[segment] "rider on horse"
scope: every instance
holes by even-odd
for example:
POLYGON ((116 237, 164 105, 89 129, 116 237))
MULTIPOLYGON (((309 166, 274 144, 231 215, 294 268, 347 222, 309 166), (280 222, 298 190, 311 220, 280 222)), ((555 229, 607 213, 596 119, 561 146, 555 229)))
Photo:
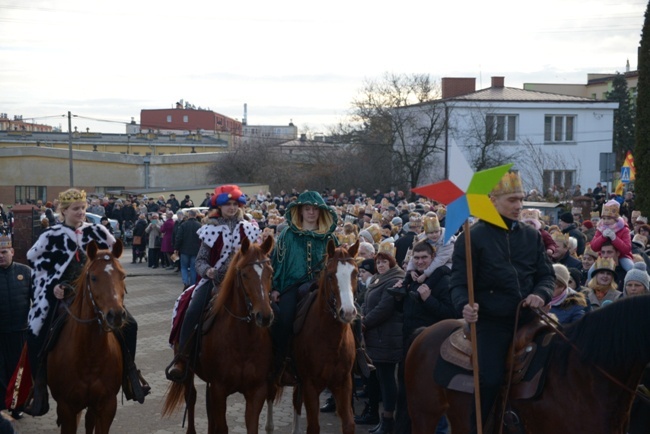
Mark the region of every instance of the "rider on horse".
POLYGON ((505 376, 507 353, 513 338, 516 314, 519 303, 524 300, 523 307, 540 308, 551 301, 555 282, 555 274, 539 231, 518 221, 525 195, 521 180, 516 173, 506 173, 490 194, 490 200, 506 224, 506 229, 481 220, 471 227, 471 253, 473 260, 473 276, 476 300, 472 306, 468 302, 468 279, 466 263, 465 234, 461 234, 455 245, 450 285, 453 305, 468 323, 476 322, 480 385, 481 413, 484 425, 492 410, 505 376))
MULTIPOLYGON (((34 378, 32 395, 25 408, 25 412, 34 416, 45 415, 49 410, 47 384, 47 353, 53 346, 66 317, 58 314, 59 307, 70 302, 74 297, 74 283, 79 276, 87 259, 85 249, 90 242, 94 241, 103 249, 109 248, 115 243, 115 239, 104 226, 85 222, 87 202, 85 192, 70 188, 59 195, 59 206, 63 223, 54 225, 44 231, 26 255, 32 270, 32 279, 34 286, 34 301, 29 314, 29 332, 27 337, 28 355, 34 378)), ((127 310, 126 324, 116 336, 120 344, 125 361, 124 380, 130 386, 124 389, 126 397, 142 403, 150 388, 137 369, 134 362, 137 336, 137 323, 127 310)))
MULTIPOLYGON (((298 199, 290 203, 285 214, 287 227, 278 235, 271 259, 274 272, 273 289, 271 299, 278 304, 279 312, 272 326, 272 333, 275 353, 274 360, 275 374, 280 383, 290 385, 295 384, 296 379, 286 371, 293 328, 299 294, 308 291, 311 284, 316 281, 323 267, 326 254, 328 241, 332 240, 338 245, 338 240, 334 234, 338 220, 336 212, 327 205, 320 194, 315 191, 306 191, 299 195, 298 199)), ((356 320, 356 325, 353 329, 358 336, 357 343, 361 343, 360 330, 360 322, 356 320)), ((357 357, 357 363, 366 364, 365 352, 362 357, 357 357)))
POLYGON ((176 320, 170 341, 174 343, 177 352, 171 365, 165 373, 170 381, 181 382, 186 378, 188 363, 193 355, 194 340, 192 338, 213 291, 213 286, 218 291, 233 256, 240 247, 244 237, 248 238, 252 243, 256 242, 261 231, 258 227, 243 219, 241 209, 246 203, 246 197, 237 185, 225 185, 216 188, 210 200, 211 213, 207 224, 202 226, 198 231, 201 242, 195 265, 196 271, 202 278, 198 284, 189 288, 180 296, 174 313, 182 323, 179 334, 176 320), (183 318, 180 307, 191 297, 183 318))

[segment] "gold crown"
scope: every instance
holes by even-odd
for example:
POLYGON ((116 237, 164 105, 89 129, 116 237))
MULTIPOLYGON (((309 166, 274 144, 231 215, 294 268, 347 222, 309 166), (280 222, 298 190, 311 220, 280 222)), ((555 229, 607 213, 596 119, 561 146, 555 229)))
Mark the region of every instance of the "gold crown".
POLYGON ((583 253, 583 256, 587 255, 592 257, 594 258, 598 258, 598 253, 594 251, 591 247, 590 243, 587 243, 585 247, 585 249, 583 253))
POLYGON ((601 217, 609 217, 618 218, 619 214, 620 204, 614 200, 610 200, 605 204, 603 205, 601 217))
POLYGON ((613 259, 611 258, 607 258, 599 257, 596 261, 594 267, 594 273, 605 270, 610 272, 615 273, 616 265, 613 259))
POLYGON ((600 217, 599 213, 596 211, 592 212, 590 212, 590 214, 591 220, 595 219, 599 219, 600 217))
POLYGON ((436 211, 436 213, 439 219, 442 219, 446 217, 447 210, 445 207, 441 206, 440 205, 436 211))
POLYGON ((382 253, 390 255, 394 257, 395 257, 396 253, 396 248, 393 242, 389 240, 384 240, 383 242, 379 244, 378 251, 377 253, 382 253))
POLYGON ((414 213, 409 214, 409 223, 421 223, 423 218, 422 215, 416 212, 412 212, 414 213))
POLYGON ((540 211, 536 209, 523 209, 520 214, 520 220, 524 221, 529 220, 539 220, 540 216, 540 211))
POLYGON ((499 183, 495 186, 491 192, 491 196, 496 196, 508 194, 520 193, 525 194, 522 183, 521 179, 517 172, 509 172, 504 174, 499 183))
POLYGON ((570 235, 568 234, 564 234, 560 232, 554 232, 552 236, 553 240, 558 244, 563 244, 561 245, 567 246, 569 245, 569 241, 570 235))
POLYGON ((571 211, 573 215, 581 215, 582 213, 582 207, 573 207, 571 211))
POLYGON ((59 194, 58 198, 60 205, 67 205, 71 204, 75 202, 86 202, 86 192, 83 190, 69 189, 59 194))
POLYGON ((378 243, 381 239, 381 234, 382 234, 380 226, 376 224, 372 224, 364 230, 368 231, 370 233, 375 243, 378 243))
POLYGON ((438 219, 437 216, 427 216, 423 218, 423 228, 425 233, 431 233, 440 230, 440 224, 438 219))
POLYGON ((345 244, 352 245, 356 241, 356 237, 354 233, 347 234, 343 233, 337 233, 336 235, 338 239, 340 244, 345 244))
POLYGON ((0 249, 12 248, 12 241, 11 237, 6 235, 2 235, 1 237, 0 235, 0 249))
POLYGON ((371 220, 372 222, 381 223, 383 218, 382 214, 377 211, 372 212, 372 216, 371 220))

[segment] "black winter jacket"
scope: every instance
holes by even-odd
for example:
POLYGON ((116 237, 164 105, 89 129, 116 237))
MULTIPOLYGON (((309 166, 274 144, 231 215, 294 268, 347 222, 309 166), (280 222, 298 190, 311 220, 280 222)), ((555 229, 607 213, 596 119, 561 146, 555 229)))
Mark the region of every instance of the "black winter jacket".
MULTIPOLYGON (((511 229, 504 229, 481 220, 471 228, 472 259, 475 300, 479 305, 479 317, 498 319, 514 319, 519 302, 534 293, 542 298, 547 304, 551 300, 555 282, 555 273, 544 246, 540 232, 530 227, 504 217, 505 224, 511 229)), ((462 233, 455 244, 451 277, 451 293, 454 306, 458 315, 462 317, 462 309, 468 302, 465 241, 465 233, 462 233)))
POLYGON ((407 273, 403 286, 407 291, 407 295, 403 300, 404 323, 403 330, 403 336, 406 341, 410 340, 412 334, 417 328, 429 326, 445 319, 456 318, 451 300, 449 280, 450 270, 445 266, 440 266, 421 284, 412 280, 411 273, 407 273), (420 297, 415 301, 408 293, 413 291, 417 292, 417 288, 425 283, 431 291, 430 296, 423 302, 420 297))
POLYGON ((30 300, 33 296, 32 292, 31 268, 26 265, 13 262, 8 268, 0 268, 0 310, 0 333, 17 332, 27 329, 27 324, 28 314, 31 304, 30 300))
POLYGON ((201 227, 201 223, 195 218, 189 218, 179 226, 175 235, 174 242, 174 250, 178 251, 181 254, 192 256, 196 256, 198 253, 201 246, 201 241, 197 233, 197 232, 201 227))
POLYGON ((372 277, 365 295, 365 300, 362 306, 362 323, 365 328, 364 334, 367 353, 373 362, 396 363, 401 361, 403 355, 402 346, 402 313, 395 309, 396 299, 385 290, 392 287, 404 277, 404 271, 397 265, 382 275, 378 274, 372 277))

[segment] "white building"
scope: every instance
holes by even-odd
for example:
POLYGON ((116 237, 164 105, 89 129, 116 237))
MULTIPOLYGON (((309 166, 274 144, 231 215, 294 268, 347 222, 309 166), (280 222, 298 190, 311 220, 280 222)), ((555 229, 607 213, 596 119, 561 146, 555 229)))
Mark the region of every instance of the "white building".
MULTIPOLYGON (((467 162, 475 170, 483 163, 492 168, 495 162, 514 163, 513 169, 519 171, 527 189, 536 189, 542 193, 554 186, 570 189, 579 184, 584 192, 601 180, 599 168, 600 154, 612 152, 614 110, 618 108, 617 102, 597 101, 587 98, 504 87, 504 77, 493 77, 491 87, 476 92, 474 78, 442 78, 442 99, 431 103, 446 111, 448 122, 440 146, 447 150, 449 178, 453 180, 467 171, 467 162), (455 145, 461 153, 449 152, 455 145), (468 162, 460 161, 462 152, 468 162)), ((444 179, 444 152, 438 152, 432 167, 420 181, 421 185, 444 179)))

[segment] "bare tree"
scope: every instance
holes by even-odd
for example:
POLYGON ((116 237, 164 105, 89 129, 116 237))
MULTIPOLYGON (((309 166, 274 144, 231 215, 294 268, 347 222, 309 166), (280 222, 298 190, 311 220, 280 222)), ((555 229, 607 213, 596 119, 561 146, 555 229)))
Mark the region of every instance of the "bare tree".
POLYGON ((509 163, 516 163, 520 153, 516 144, 513 129, 511 138, 509 135, 507 115, 498 115, 498 109, 491 107, 477 105, 474 109, 468 110, 464 122, 464 128, 453 128, 454 133, 458 138, 457 142, 462 144, 468 156, 468 161, 475 171, 479 171, 509 163))
POLYGON ((553 187, 548 176, 552 172, 574 173, 569 182, 565 181, 563 185, 558 185, 555 181, 555 186, 561 187, 567 190, 578 183, 581 175, 581 162, 578 156, 572 155, 572 159, 566 159, 566 153, 560 154, 559 152, 539 144, 533 143, 530 139, 525 139, 520 143, 523 148, 522 157, 518 159, 517 165, 521 170, 526 172, 528 176, 521 178, 527 190, 536 189, 542 196, 546 196, 548 189, 553 187))
POLYGON ((439 101, 440 89, 427 74, 402 75, 387 73, 379 80, 370 80, 366 81, 358 97, 352 102, 353 108, 352 121, 357 127, 356 136, 358 144, 375 146, 375 150, 383 148, 379 153, 390 155, 392 169, 390 173, 393 184, 412 188, 417 186, 422 176, 433 162, 433 155, 445 149, 441 139, 445 130, 447 119, 444 102, 439 101))

